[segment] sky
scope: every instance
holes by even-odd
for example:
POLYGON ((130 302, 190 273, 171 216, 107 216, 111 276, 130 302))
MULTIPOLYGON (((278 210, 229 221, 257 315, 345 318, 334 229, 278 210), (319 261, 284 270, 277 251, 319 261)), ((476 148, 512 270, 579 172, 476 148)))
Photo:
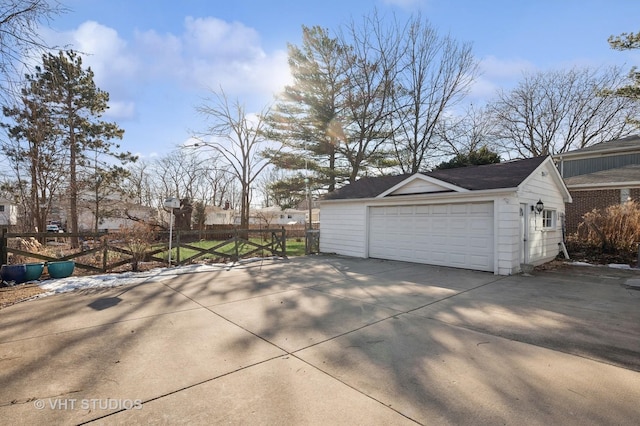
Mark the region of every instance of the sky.
POLYGON ((260 112, 291 81, 287 63, 287 44, 301 45, 301 26, 320 26, 334 31, 341 25, 377 10, 383 16, 395 15, 402 21, 419 13, 442 35, 449 35, 459 41, 471 43, 482 74, 475 81, 467 100, 476 104, 486 103, 499 89, 510 90, 526 72, 547 71, 586 66, 595 67, 640 65, 640 51, 613 51, 607 43, 608 36, 640 31, 640 2, 633 0, 334 0, 180 0, 60 0, 69 10, 51 21, 50 28, 43 28, 43 38, 52 45, 70 47, 82 53, 84 65, 93 69, 97 86, 110 94, 110 107, 103 119, 117 123, 125 132, 121 147, 145 159, 166 155, 189 139, 192 134, 206 129, 204 118, 195 111, 213 91, 222 88, 230 99, 240 101, 249 112, 260 112))

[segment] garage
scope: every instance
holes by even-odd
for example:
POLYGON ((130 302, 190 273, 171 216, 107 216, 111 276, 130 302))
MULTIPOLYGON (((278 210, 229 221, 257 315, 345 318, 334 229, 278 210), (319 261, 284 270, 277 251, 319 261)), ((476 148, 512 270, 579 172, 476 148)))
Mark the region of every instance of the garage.
POLYGON ((571 203, 571 197, 551 157, 547 156, 491 164, 400 175, 367 176, 326 195, 320 202, 320 252, 358 257, 410 262, 493 272, 498 275, 510 275, 555 259, 560 252, 563 240, 563 222, 565 203, 571 203))
POLYGON ((371 258, 387 259, 487 271, 494 271, 493 228, 493 202, 469 203, 369 207, 368 251, 371 258))

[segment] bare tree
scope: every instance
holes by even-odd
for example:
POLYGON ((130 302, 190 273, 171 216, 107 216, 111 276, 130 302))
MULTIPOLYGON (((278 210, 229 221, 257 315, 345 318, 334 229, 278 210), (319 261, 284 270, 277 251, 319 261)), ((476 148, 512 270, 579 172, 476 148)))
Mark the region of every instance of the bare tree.
POLYGON ((497 151, 493 135, 493 123, 486 108, 478 108, 471 104, 462 116, 450 116, 439 121, 435 129, 438 138, 441 142, 437 153, 442 156, 455 156, 470 153, 476 151, 485 146, 493 151, 497 151))
POLYGON ((123 189, 128 199, 137 204, 142 206, 153 207, 160 207, 160 195, 156 196, 153 191, 151 166, 150 163, 143 160, 139 160, 129 167, 129 175, 123 185, 123 189))
POLYGON ((230 171, 239 182, 241 189, 240 225, 243 229, 247 229, 249 225, 249 212, 252 184, 269 163, 261 154, 267 141, 264 131, 264 118, 268 113, 268 108, 263 109, 259 114, 250 116, 246 112, 244 105, 237 100, 231 103, 222 89, 218 92, 212 91, 212 96, 206 99, 204 104, 196 107, 197 111, 204 116, 208 123, 208 128, 203 132, 193 135, 199 141, 195 146, 199 148, 209 148, 220 155, 221 160, 228 165, 230 171))
POLYGON ((173 197, 192 200, 198 198, 199 187, 201 186, 205 176, 206 165, 204 160, 198 156, 191 150, 179 148, 156 160, 154 170, 156 177, 157 193, 160 198, 173 197))
POLYGON ((23 74, 21 66, 31 59, 39 57, 47 47, 39 34, 39 27, 43 24, 48 24, 53 17, 65 11, 58 1, 54 0, 0 0, 0 99, 4 98, 13 93, 16 83, 20 82, 23 74))
POLYGON ((440 37, 435 29, 418 16, 409 22, 404 40, 400 70, 396 79, 397 88, 394 94, 393 123, 394 127, 393 138, 394 152, 403 173, 415 173, 426 167, 431 155, 437 154, 440 143, 438 128, 447 110, 461 100, 468 90, 477 72, 477 63, 472 54, 471 44, 458 42, 448 36, 440 37))
POLYGON ((393 97, 402 51, 403 28, 397 24, 387 26, 375 10, 371 15, 366 16, 358 23, 354 21, 344 27, 339 37, 343 46, 349 46, 346 50, 346 77, 344 117, 344 143, 339 145, 338 150, 343 156, 349 167, 348 181, 352 183, 360 176, 367 173, 370 168, 376 170, 394 165, 393 157, 387 148, 393 130, 391 125, 393 108, 393 97))
POLYGON ((488 106, 495 121, 495 136, 506 152, 513 151, 517 157, 528 157, 562 153, 570 150, 582 148, 596 143, 627 136, 635 130, 628 119, 637 115, 638 107, 634 100, 605 94, 605 90, 621 86, 627 78, 618 67, 614 67, 603 70, 575 68, 567 71, 540 72, 526 75, 516 88, 509 92, 499 91, 497 99, 488 106))

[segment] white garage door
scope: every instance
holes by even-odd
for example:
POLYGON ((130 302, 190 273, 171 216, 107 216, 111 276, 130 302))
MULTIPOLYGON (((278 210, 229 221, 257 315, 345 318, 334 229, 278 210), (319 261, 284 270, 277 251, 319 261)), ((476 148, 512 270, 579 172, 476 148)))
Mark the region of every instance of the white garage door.
POLYGON ((370 207, 369 212, 369 257, 455 267, 468 269, 494 271, 493 226, 493 203, 462 203, 460 204, 391 206, 387 207, 370 207))

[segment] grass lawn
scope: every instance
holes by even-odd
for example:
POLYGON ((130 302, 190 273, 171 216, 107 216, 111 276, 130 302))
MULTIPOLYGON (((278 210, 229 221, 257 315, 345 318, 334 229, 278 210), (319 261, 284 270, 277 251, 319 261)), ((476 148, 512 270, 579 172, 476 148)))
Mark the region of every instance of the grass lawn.
MULTIPOLYGON (((303 238, 288 238, 286 244, 286 251, 287 257, 305 255, 305 243, 303 238)), ((194 247, 198 247, 204 249, 208 249, 219 245, 222 241, 196 241, 188 244, 194 247)), ((217 248, 216 251, 230 255, 233 255, 235 250, 235 244, 230 243, 217 248)), ((245 254, 257 248, 254 245, 243 243, 238 246, 238 252, 241 257, 245 254)), ((183 247, 180 247, 180 260, 190 257, 198 253, 198 251, 183 247)), ((197 258, 200 259, 214 259, 220 257, 209 253, 197 258)), ((259 256, 264 255, 268 256, 271 254, 266 250, 259 250, 252 255, 259 256)), ((176 260, 177 254, 177 248, 172 248, 172 258, 176 260)), ((266 244, 261 239, 249 239, 257 244, 266 244)), ((166 253, 163 255, 166 257, 166 253)))

